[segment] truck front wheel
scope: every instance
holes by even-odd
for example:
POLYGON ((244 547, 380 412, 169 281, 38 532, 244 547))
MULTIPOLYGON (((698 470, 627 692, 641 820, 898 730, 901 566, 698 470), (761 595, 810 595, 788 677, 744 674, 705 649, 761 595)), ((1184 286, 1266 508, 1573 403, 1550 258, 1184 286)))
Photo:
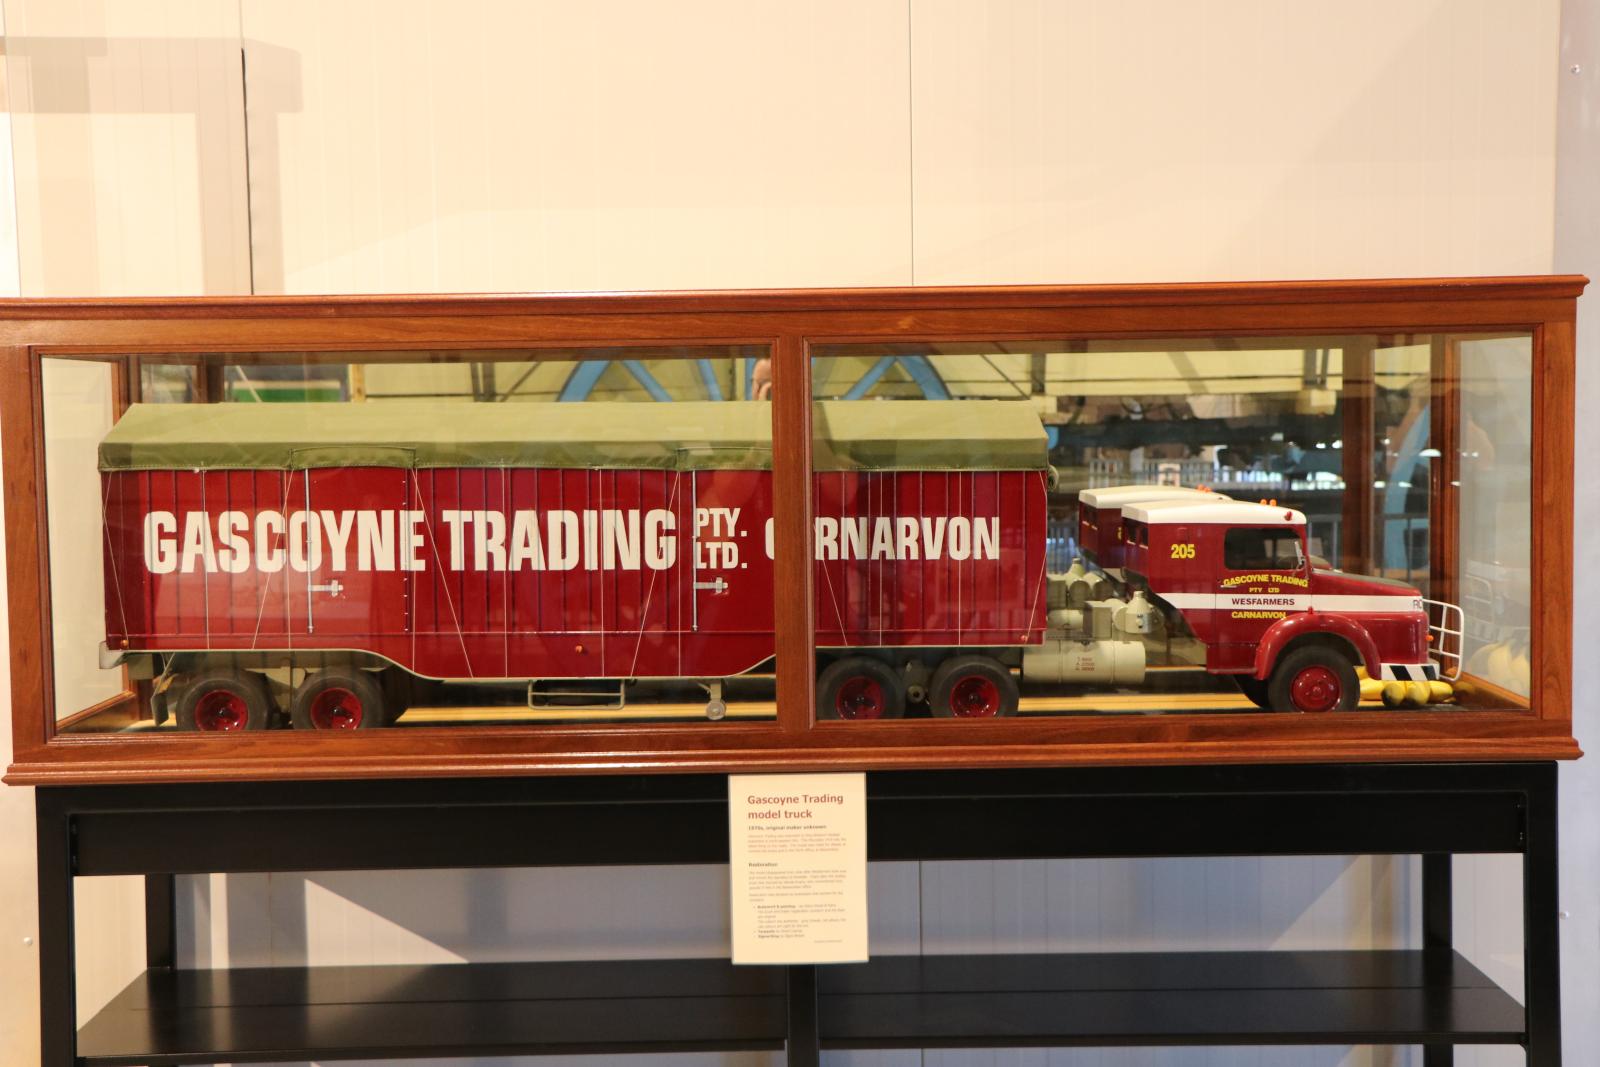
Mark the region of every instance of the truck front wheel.
POLYGON ((1316 713, 1355 708, 1359 700, 1359 682, 1352 662, 1342 651, 1323 645, 1309 645, 1297 648, 1284 655, 1275 668, 1268 683, 1269 705, 1272 709, 1316 713))

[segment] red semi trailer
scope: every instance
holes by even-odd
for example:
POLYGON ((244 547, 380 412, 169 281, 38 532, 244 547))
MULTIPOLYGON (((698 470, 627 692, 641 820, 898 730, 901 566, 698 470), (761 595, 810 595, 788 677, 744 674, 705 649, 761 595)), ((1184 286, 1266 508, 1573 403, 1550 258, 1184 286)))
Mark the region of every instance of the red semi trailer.
MULTIPOLYGON (((702 681, 712 716, 721 714, 721 680, 758 669, 774 655, 769 405, 752 403, 423 405, 421 404, 133 405, 102 443, 108 653, 154 679, 183 725, 207 729, 261 728, 285 702, 295 726, 361 728, 391 720, 410 675, 447 681, 606 682, 576 687, 618 701, 628 680, 670 678, 702 681)), ((1040 423, 999 402, 948 401, 935 420, 922 408, 845 401, 817 403, 814 489, 820 713, 845 718, 895 716, 925 690, 938 714, 996 715, 1016 710, 1016 682, 996 652, 1041 641, 1045 623, 1046 440, 1040 423)))
MULTIPOLYGON (((774 655, 770 406, 758 403, 384 404, 133 405, 102 443, 107 658, 152 681, 157 714, 202 731, 263 728, 285 717, 298 728, 368 728, 394 721, 418 680, 527 684, 529 702, 621 702, 632 681, 686 679, 705 687, 707 715, 720 718, 725 680, 762 669, 774 655)), ((813 496, 819 717, 894 718, 924 701, 935 716, 990 717, 1016 713, 1023 680, 1125 686, 1142 684, 1149 655, 1177 630, 1204 645, 1204 669, 1231 676, 1259 706, 1315 712, 1355 706, 1359 665, 1375 678, 1437 677, 1423 602, 1414 588, 1312 567, 1299 512, 1198 494, 1105 491, 1096 524, 1118 523, 1122 570, 1114 584, 1095 574, 1046 575, 1046 494, 1052 478, 1043 427, 1027 404, 961 400, 899 404, 844 400, 816 404, 813 496)))

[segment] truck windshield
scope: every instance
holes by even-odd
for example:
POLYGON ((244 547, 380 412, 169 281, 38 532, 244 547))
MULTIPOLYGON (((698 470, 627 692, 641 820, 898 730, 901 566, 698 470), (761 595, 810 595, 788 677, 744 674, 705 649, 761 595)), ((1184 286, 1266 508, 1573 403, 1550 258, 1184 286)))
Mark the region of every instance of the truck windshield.
POLYGON ((1224 547, 1224 565, 1231 570, 1277 569, 1298 571, 1304 567, 1304 561, 1299 534, 1295 529, 1275 528, 1233 528, 1226 533, 1224 547))

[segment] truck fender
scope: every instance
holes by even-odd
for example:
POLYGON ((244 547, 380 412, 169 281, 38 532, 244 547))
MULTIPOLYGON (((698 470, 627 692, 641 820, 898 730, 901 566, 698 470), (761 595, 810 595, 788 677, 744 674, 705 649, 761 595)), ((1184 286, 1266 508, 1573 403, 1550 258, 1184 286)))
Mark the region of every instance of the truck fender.
POLYGON ((1254 677, 1260 680, 1267 679, 1281 652, 1295 640, 1308 634, 1328 633, 1348 640, 1357 651, 1369 677, 1380 677, 1381 665, 1374 640, 1361 624, 1344 615, 1309 610, 1288 616, 1276 622, 1267 630, 1258 646, 1255 660, 1254 677))

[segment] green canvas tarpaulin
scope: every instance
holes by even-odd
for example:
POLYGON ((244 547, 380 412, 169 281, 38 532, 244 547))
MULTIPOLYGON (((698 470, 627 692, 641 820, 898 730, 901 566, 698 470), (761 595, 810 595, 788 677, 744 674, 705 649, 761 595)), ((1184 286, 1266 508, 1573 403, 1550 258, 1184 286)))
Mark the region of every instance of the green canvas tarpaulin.
MULTIPOLYGON (((100 470, 294 469, 357 466, 421 468, 500 467, 591 469, 769 469, 771 465, 771 404, 755 402, 565 403, 454 403, 386 401, 361 403, 199 404, 135 404, 99 445, 100 470)), ((821 401, 814 404, 814 461, 816 470, 1030 470, 1047 468, 1047 441, 1039 418, 1029 402, 951 400, 947 401, 821 401)))

